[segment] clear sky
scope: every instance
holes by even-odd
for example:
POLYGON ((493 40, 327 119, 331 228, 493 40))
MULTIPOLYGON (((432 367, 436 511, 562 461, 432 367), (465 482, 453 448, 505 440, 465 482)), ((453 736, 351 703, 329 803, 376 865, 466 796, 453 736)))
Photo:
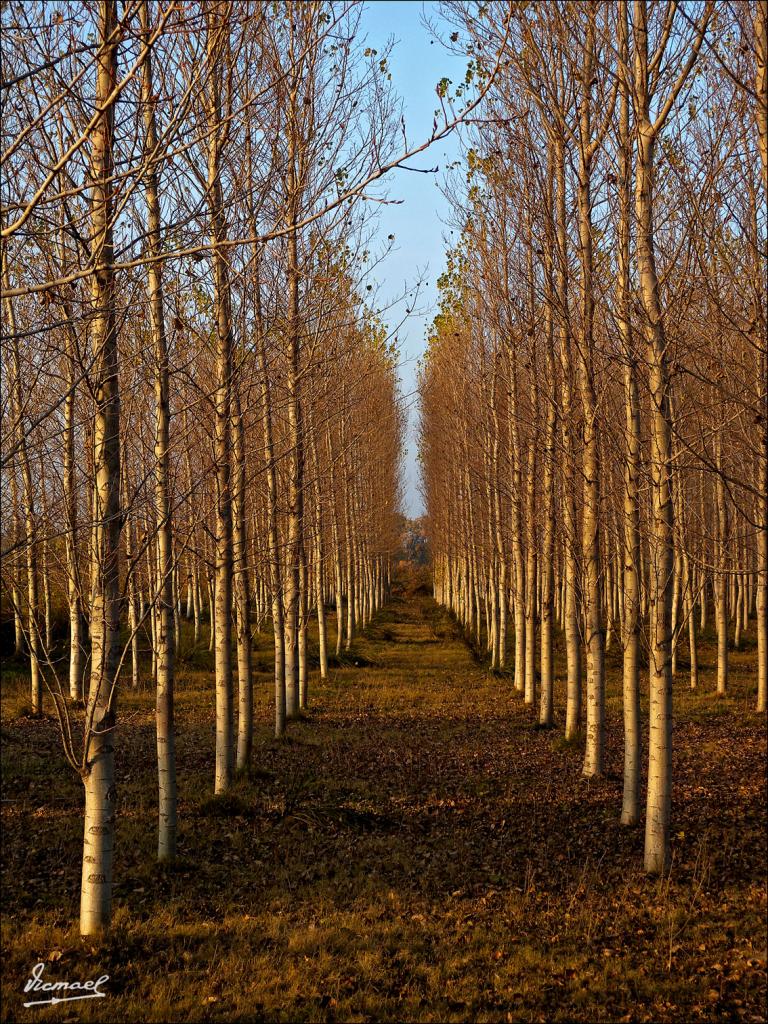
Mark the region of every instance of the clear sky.
MULTIPOLYGON (((449 207, 440 190, 446 164, 458 157, 458 138, 453 134, 413 160, 411 165, 422 168, 440 167, 438 174, 422 174, 398 169, 388 176, 389 198, 403 200, 400 205, 384 205, 380 213, 380 238, 395 234, 395 251, 373 273, 380 290, 376 304, 381 307, 423 276, 425 283, 414 313, 397 332, 401 356, 401 384, 409 409, 408 449, 405 463, 406 513, 415 517, 424 511, 418 489, 416 453, 417 408, 415 391, 417 362, 425 347, 426 330, 435 313, 436 282, 444 267, 445 237, 449 237, 449 207)), ((416 0, 373 0, 366 5, 362 26, 368 45, 382 52, 388 40, 396 43, 389 62, 393 85, 403 104, 409 143, 425 141, 432 131, 434 111, 440 104, 434 88, 444 75, 458 83, 463 77, 467 63, 446 51, 438 41, 430 42, 432 36, 423 19, 439 22, 438 4, 416 0)), ((403 303, 385 316, 393 328, 406 311, 403 303)))

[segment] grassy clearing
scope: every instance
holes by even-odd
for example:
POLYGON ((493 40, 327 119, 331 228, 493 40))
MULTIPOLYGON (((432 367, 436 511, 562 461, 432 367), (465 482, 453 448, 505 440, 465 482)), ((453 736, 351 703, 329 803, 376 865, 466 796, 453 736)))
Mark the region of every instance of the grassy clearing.
MULTIPOLYGON (((103 943, 82 942, 77 936, 82 786, 62 760, 55 721, 23 718, 24 674, 9 674, 3 683, 3 826, 2 1019, 54 1021, 466 1021, 766 1020, 765 723, 754 714, 753 654, 734 654, 733 693, 723 702, 713 698, 713 649, 704 648, 701 692, 691 695, 683 669, 677 687, 674 863, 668 879, 650 881, 641 873, 642 830, 620 828, 621 746, 619 677, 613 667, 609 686, 607 776, 589 783, 580 777, 581 749, 536 726, 505 677, 489 673, 469 652, 450 620, 426 596, 396 598, 321 685, 314 681, 311 711, 280 743, 272 740, 268 640, 258 650, 255 764, 226 799, 213 799, 213 698, 210 657, 203 648, 181 657, 178 682, 179 862, 170 869, 154 864, 155 781, 152 694, 147 690, 122 697, 118 753, 119 792, 114 929, 103 943), (52 980, 110 976, 107 1000, 23 1010, 24 981, 39 960, 52 980)), ((561 717, 565 697, 561 676, 557 696, 561 717)))

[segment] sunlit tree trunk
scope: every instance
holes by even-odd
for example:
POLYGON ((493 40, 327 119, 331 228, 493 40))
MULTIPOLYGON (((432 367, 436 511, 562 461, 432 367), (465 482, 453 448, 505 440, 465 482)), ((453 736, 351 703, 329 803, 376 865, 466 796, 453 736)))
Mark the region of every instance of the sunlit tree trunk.
POLYGON ((536 569, 537 565, 536 508, 536 453, 537 439, 533 438, 528 442, 526 501, 525 516, 527 532, 525 613, 525 679, 524 700, 527 705, 535 704, 536 688, 536 624, 537 602, 536 569))
POLYGON ((53 641, 52 609, 50 581, 50 553, 49 548, 50 522, 48 510, 47 483, 44 459, 41 455, 39 473, 40 507, 42 519, 42 537, 40 547, 40 573, 43 595, 43 613, 44 631, 43 656, 46 661, 51 658, 53 641))
POLYGON ((495 599, 498 628, 496 643, 498 669, 503 670, 506 664, 507 630, 508 607, 507 602, 507 565, 502 527, 501 507, 500 434, 499 412, 498 407, 499 372, 498 356, 494 368, 492 400, 491 404, 492 424, 491 459, 491 472, 493 539, 497 569, 495 585, 495 599))
POLYGON ((714 582, 715 613, 717 636, 717 696, 725 696, 728 688, 729 665, 728 654, 728 631, 729 605, 728 596, 729 568, 728 551, 730 527, 725 485, 723 477, 722 448, 722 435, 718 435, 716 457, 717 473, 715 482, 716 504, 716 565, 714 582))
POLYGON ((272 399, 266 349, 266 341, 261 307, 260 286, 257 261, 257 270, 255 286, 257 317, 256 335, 258 368, 261 394, 262 418, 262 431, 267 483, 267 518, 269 561, 269 573, 274 644, 275 684, 275 736, 279 738, 284 734, 286 725, 285 638, 282 587, 282 562, 278 520, 278 488, 272 420, 272 399))
POLYGON ((561 370, 561 425, 563 456, 562 482, 565 543, 564 576, 564 612, 566 643, 567 685, 565 737, 570 740, 575 738, 580 728, 582 691, 581 648, 578 619, 578 596, 577 520, 574 469, 575 448, 574 441, 574 408, 570 349, 571 345, 568 308, 568 241, 566 215, 565 151, 563 139, 557 139, 555 149, 556 197, 557 265, 556 281, 560 321, 559 326, 559 339, 561 370))
MULTIPOLYGON (((40 666, 40 645, 36 519, 34 490, 27 442, 20 354, 14 306, 11 298, 7 298, 5 304, 8 330, 11 340, 12 368, 11 381, 13 410, 18 458, 21 471, 25 528, 25 543, 27 586, 27 643, 30 657, 31 709, 33 715, 39 717, 42 713, 42 678, 40 666)), ((5 290, 10 288, 6 247, 2 249, 2 279, 5 290)))
MULTIPOLYGON (((640 814, 640 707, 639 652, 641 626, 639 569, 640 561, 640 502, 641 416, 635 351, 631 320, 630 263, 632 150, 630 130, 630 100, 628 83, 623 68, 620 72, 619 149, 619 218, 618 229, 617 322, 624 355, 625 454, 624 459, 623 532, 623 707, 624 731, 624 771, 621 822, 626 825, 637 824, 640 814)), ((626 0, 622 0, 619 9, 620 58, 626 70, 628 58, 628 32, 626 0)))
MULTIPOLYGON (((540 563, 542 575, 540 645, 541 654, 540 707, 539 723, 548 727, 554 722, 554 665, 553 642, 554 607, 554 554, 555 532, 555 440, 557 424, 557 408, 555 398, 556 385, 552 315, 550 306, 547 312, 546 335, 546 367, 551 393, 546 395, 547 404, 544 443, 544 458, 542 494, 544 503, 541 559, 540 563)), ((548 297, 551 304, 552 298, 551 293, 548 297)), ((552 273, 548 267, 548 277, 552 273)))
POLYGON ((581 341, 577 348, 579 380, 583 418, 583 498, 582 531, 585 638, 587 669, 586 743, 583 771, 587 777, 599 776, 603 770, 605 719, 605 675, 604 656, 605 640, 602 600, 602 570, 600 554, 600 492, 601 472, 593 359, 594 342, 593 239, 591 216, 592 203, 591 186, 593 146, 591 125, 592 81, 594 62, 594 15, 591 6, 587 15, 586 38, 583 55, 578 180, 578 204, 581 271, 581 341))
POLYGON ((336 490, 334 478, 334 453, 330 425, 326 431, 326 445, 329 469, 331 532, 334 560, 334 584, 336 631, 336 641, 335 652, 337 659, 341 652, 344 636, 343 580, 342 559, 336 503, 336 490))
POLYGON ((24 630, 22 608, 23 599, 20 578, 22 574, 18 554, 19 548, 23 547, 23 531, 20 520, 17 479, 15 469, 11 468, 10 475, 12 502, 14 555, 11 573, 11 587, 14 618, 14 653, 17 658, 23 654, 24 640, 24 630))
POLYGON ((238 673, 238 716, 236 766, 238 772, 244 772, 250 763, 253 743, 253 690, 251 636, 251 596, 248 569, 248 550, 246 508, 246 489, 247 485, 245 441, 245 431, 239 393, 233 394, 232 445, 234 459, 233 520, 234 601, 236 616, 238 673))
POLYGON ((512 343, 508 348, 509 378, 509 399, 508 422, 509 445, 511 456, 511 495, 512 513, 511 517, 514 578, 513 593, 515 643, 514 688, 520 692, 525 692, 525 567, 523 533, 522 457, 518 427, 516 354, 512 343))
POLYGON ((669 864, 672 769, 672 734, 671 615, 674 545, 674 516, 671 486, 672 460, 672 436, 667 345, 655 258, 654 201, 655 148, 659 131, 698 55, 713 7, 707 3, 698 27, 696 37, 667 99, 661 102, 655 121, 651 122, 651 91, 655 82, 649 60, 646 0, 635 0, 633 26, 634 50, 633 73, 637 152, 635 191, 635 212, 637 227, 637 271, 643 313, 649 400, 651 517, 649 591, 649 653, 650 711, 649 760, 645 842, 645 870, 651 873, 663 872, 669 864))
MULTIPOLYGON (((768 348, 765 337, 766 325, 764 315, 758 330, 762 329, 760 368, 763 383, 759 453, 759 485, 757 547, 757 591, 756 600, 758 661, 757 710, 761 713, 768 711, 768 391, 764 383, 768 377, 768 348)), ((758 1, 755 6, 754 32, 755 36, 756 68, 755 89, 757 100, 755 105, 761 163, 763 198, 768 191, 768 12, 765 4, 758 1)), ((761 285, 760 292, 765 300, 766 261, 764 255, 758 264, 757 276, 761 285)))
POLYGON ((120 402, 118 384, 118 351, 115 318, 112 226, 113 208, 111 176, 113 172, 114 107, 111 99, 117 76, 117 21, 115 0, 100 0, 96 65, 96 109, 101 111, 92 135, 91 152, 92 191, 91 218, 93 263, 91 336, 95 362, 95 414, 93 432, 94 498, 91 563, 91 665, 82 774, 85 791, 84 837, 80 915, 80 934, 91 936, 107 928, 111 920, 113 854, 116 806, 115 769, 116 684, 120 655, 120 588, 119 555, 121 523, 120 496, 120 402))
MULTIPOLYGON (((75 470, 76 363, 77 353, 77 341, 73 326, 69 326, 67 332, 66 372, 67 392, 64 403, 63 476, 64 502, 67 521, 66 536, 67 597, 70 627, 69 632, 69 696, 74 701, 81 701, 83 696, 84 648, 82 630, 83 617, 81 599, 82 583, 80 577, 78 557, 79 539, 79 524, 75 470)), ((65 309, 65 314, 69 320, 71 316, 65 309)))
POLYGON ((233 551, 230 430, 232 373, 232 340, 231 305, 227 256, 222 246, 226 233, 220 163, 222 138, 220 90, 221 74, 227 39, 227 8, 217 0, 206 8, 206 48, 209 67, 206 106, 208 125, 208 170, 207 193, 211 234, 216 330, 215 344, 216 362, 214 449, 216 493, 215 538, 214 631, 216 706, 216 741, 215 794, 224 793, 231 784, 235 761, 231 651, 233 551))
POLYGON ((317 608, 320 676, 323 680, 327 678, 328 670, 326 621, 325 616, 324 567, 325 562, 322 532, 322 512, 320 478, 320 470, 314 424, 310 424, 309 434, 310 453, 312 460, 312 472, 314 479, 313 523, 314 527, 315 593, 317 608))
POLYGON ((302 532, 299 548, 299 590, 297 651, 298 663, 299 709, 304 712, 308 707, 309 701, 309 689, 307 655, 308 588, 308 571, 306 551, 302 532))
MULTIPOLYGON (((172 581, 173 565, 173 549, 169 489, 169 436, 170 422, 168 354, 165 328, 162 263, 158 260, 148 264, 148 286, 151 324, 155 359, 155 511, 157 526, 158 587, 155 592, 156 614, 157 687, 156 692, 156 729, 159 799, 158 860, 167 861, 175 858, 177 821, 174 709, 175 639, 175 611, 172 581)), ((145 191, 147 207, 147 235, 149 254, 158 257, 161 252, 161 217, 156 164, 151 161, 157 150, 151 56, 149 45, 150 27, 147 0, 142 0, 140 11, 142 32, 147 45, 142 78, 142 102, 144 115, 146 152, 149 160, 145 177, 145 191)))

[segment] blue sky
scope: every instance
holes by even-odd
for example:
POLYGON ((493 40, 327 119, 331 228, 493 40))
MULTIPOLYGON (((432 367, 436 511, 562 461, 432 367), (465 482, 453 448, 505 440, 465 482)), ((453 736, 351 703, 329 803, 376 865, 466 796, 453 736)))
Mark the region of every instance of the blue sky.
MULTIPOLYGON (((403 200, 400 205, 385 205, 381 208, 379 234, 383 240, 392 232, 396 237, 395 250, 373 274, 380 291, 376 305, 382 307, 423 275, 426 282, 416 308, 418 315, 412 315, 397 333, 401 355, 401 383, 409 408, 408 448, 405 465, 406 513, 418 516, 423 510, 418 490, 418 470, 416 460, 416 419, 415 388, 417 361, 424 350, 426 329, 434 315, 437 293, 436 282, 444 267, 445 237, 449 235, 449 207, 440 190, 446 164, 459 156, 458 138, 455 133, 410 162, 420 168, 439 166, 439 174, 419 174, 397 169, 388 178, 389 199, 403 200)), ((463 77, 467 62, 447 52, 437 41, 430 43, 431 35, 423 19, 439 22, 438 4, 413 0, 374 0, 366 5, 362 26, 369 46, 381 51, 392 38, 396 43, 389 62, 394 88, 402 100, 409 143, 425 140, 431 134, 434 112, 439 104, 434 87, 444 75, 458 83, 463 77)), ((403 304, 389 312, 386 319, 394 327, 404 312, 403 304)))

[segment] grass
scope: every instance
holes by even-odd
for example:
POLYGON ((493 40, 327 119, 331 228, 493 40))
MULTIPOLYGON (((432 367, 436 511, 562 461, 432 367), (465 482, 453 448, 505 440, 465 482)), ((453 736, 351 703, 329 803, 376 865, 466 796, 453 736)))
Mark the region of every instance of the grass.
MULTIPOLYGON (((666 879, 646 879, 641 870, 643 830, 619 827, 622 758, 620 672, 610 668, 606 776, 594 782, 581 778, 581 744, 563 744, 559 733, 540 729, 508 682, 471 654, 448 616, 422 594, 394 599, 321 685, 313 673, 310 711, 281 742, 273 740, 268 639, 259 642, 254 762, 225 799, 213 798, 213 688, 205 650, 180 658, 178 688, 179 860, 171 867, 156 866, 153 696, 149 689, 122 695, 117 749, 119 781, 114 928, 101 943, 80 940, 76 927, 82 832, 82 785, 61 757, 56 722, 23 717, 25 678, 18 672, 4 681, 2 697, 3 836, 2 1015, 3 1021, 644 1021, 765 1021, 766 973, 765 722, 754 713, 754 653, 734 653, 731 695, 715 700, 711 642, 702 651, 701 689, 691 694, 682 663, 676 694, 673 866, 666 879), (107 999, 24 1010, 23 983, 39 960, 52 980, 110 976, 107 999)), ((559 726, 565 709, 561 671, 556 695, 559 726)))

